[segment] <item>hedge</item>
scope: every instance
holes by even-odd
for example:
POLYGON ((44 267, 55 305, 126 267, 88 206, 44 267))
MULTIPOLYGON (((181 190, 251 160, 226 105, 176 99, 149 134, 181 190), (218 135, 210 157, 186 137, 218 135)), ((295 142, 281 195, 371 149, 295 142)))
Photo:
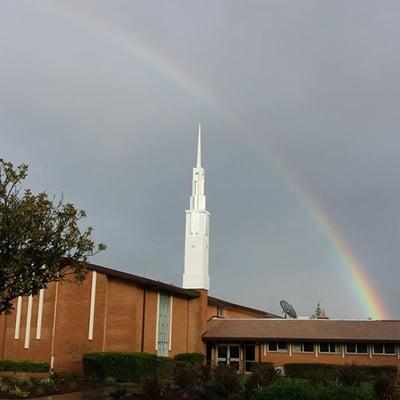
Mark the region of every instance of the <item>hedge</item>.
POLYGON ((7 360, 0 360, 0 371, 24 372, 49 372, 50 367, 48 362, 43 362, 25 361, 7 360))
POLYGON ((205 358, 204 354, 200 353, 179 353, 181 354, 177 354, 174 358, 174 360, 180 362, 184 362, 197 363, 204 364, 205 360, 205 358))
POLYGON ((158 357, 152 354, 144 353, 114 352, 101 352, 99 353, 88 353, 84 355, 82 360, 83 364, 83 369, 85 376, 102 380, 108 377, 112 377, 121 382, 138 382, 142 377, 155 369, 158 363, 158 357))
MULTIPOLYGON (((316 363, 292 363, 283 365, 286 377, 308 379, 323 378, 327 380, 334 380, 337 375, 337 371, 344 365, 316 363)), ((383 373, 390 373, 397 374, 397 366, 376 366, 358 365, 354 365, 364 377, 364 381, 383 373)))
POLYGON ((374 400, 374 393, 371 384, 365 383, 356 387, 350 387, 335 383, 320 384, 315 386, 305 380, 294 379, 290 378, 283 379, 280 379, 265 388, 259 390, 255 398, 257 400, 337 400, 374 400))

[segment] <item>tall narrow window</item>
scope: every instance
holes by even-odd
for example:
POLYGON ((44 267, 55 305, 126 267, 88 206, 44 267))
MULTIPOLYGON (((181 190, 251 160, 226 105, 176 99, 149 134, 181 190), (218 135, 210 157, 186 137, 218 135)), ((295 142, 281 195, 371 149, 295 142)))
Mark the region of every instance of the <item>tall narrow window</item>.
POLYGON ((44 293, 44 289, 40 289, 39 293, 38 308, 37 320, 36 333, 36 339, 41 339, 42 318, 43 314, 43 309, 44 293))
POLYGON ((170 296, 165 294, 160 293, 159 297, 158 312, 158 326, 157 349, 157 356, 168 356, 169 352, 170 344, 170 329, 171 317, 170 319, 171 311, 171 303, 170 296))
POLYGON ((91 294, 90 301, 89 321, 88 340, 93 340, 94 330, 95 305, 96 291, 97 276, 97 272, 92 270, 91 294))
POLYGON ((14 338, 17 339, 19 339, 20 331, 21 311, 22 305, 22 298, 20 295, 17 300, 16 318, 15 325, 15 334, 14 338))
POLYGON ((30 333, 31 325, 32 309, 32 305, 33 299, 31 294, 28 298, 27 312, 26 321, 25 335, 24 348, 27 349, 29 348, 30 342, 30 333))

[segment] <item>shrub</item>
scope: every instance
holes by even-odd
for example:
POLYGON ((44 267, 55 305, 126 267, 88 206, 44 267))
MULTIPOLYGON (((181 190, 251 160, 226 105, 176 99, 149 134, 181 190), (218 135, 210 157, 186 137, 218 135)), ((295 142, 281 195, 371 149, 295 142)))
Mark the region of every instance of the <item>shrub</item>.
POLYGON ((336 376, 336 371, 338 366, 333 364, 311 363, 307 364, 297 363, 293 363, 289 364, 285 364, 284 367, 285 374, 287 377, 294 378, 306 379, 310 380, 314 383, 318 383, 335 380, 336 376))
POLYGON ((234 400, 240 399, 243 389, 241 382, 241 377, 234 368, 227 366, 217 366, 213 371, 212 377, 206 386, 207 396, 206 398, 211 400, 215 399, 234 400))
POLYGON ((391 400, 398 399, 399 391, 397 375, 392 373, 383 373, 374 377, 373 386, 376 400, 391 400))
POLYGON ((109 376, 104 379, 104 384, 107 386, 115 386, 116 384, 116 379, 113 377, 109 376))
POLYGON ((7 360, 0 360, 0 371, 26 372, 49 372, 50 367, 48 362, 43 362, 25 361, 7 360))
POLYGON ((127 389, 124 387, 119 387, 121 388, 117 388, 109 393, 110 397, 115 400, 117 400, 124 399, 126 396, 127 398, 128 393, 127 389))
POLYGON ((175 361, 189 362, 193 363, 197 363, 204 364, 205 362, 205 358, 204 354, 200 353, 179 353, 181 354, 177 354, 174 358, 175 361))
POLYGON ((277 381, 265 388, 257 392, 256 399, 259 400, 338 400, 373 400, 373 392, 371 387, 369 384, 365 384, 358 387, 347 387, 341 384, 337 383, 321 384, 314 386, 308 381, 299 379, 285 378, 277 381))
POLYGON ((314 384, 316 384, 338 380, 344 384, 349 385, 358 384, 363 381, 371 381, 377 375, 384 373, 397 373, 397 368, 394 366, 371 366, 350 364, 340 365, 333 364, 313 363, 308 364, 298 363, 284 364, 285 375, 291 378, 308 379, 314 384))
POLYGON ((145 396, 149 399, 153 400, 167 398, 172 394, 173 390, 173 368, 171 363, 164 362, 159 364, 156 368, 147 374, 142 377, 141 384, 142 391, 145 396))
POLYGON ((256 391, 269 385, 275 381, 281 376, 281 372, 273 367, 273 363, 255 363, 253 366, 251 375, 249 377, 245 382, 245 399, 252 399, 256 391))
POLYGON ((85 376, 91 379, 95 378, 103 381, 106 377, 112 377, 121 382, 139 382, 142 376, 143 376, 156 368, 158 363, 158 357, 155 355, 143 353, 108 352, 110 353, 88 353, 83 356, 83 368, 85 376))
POLYGON ((349 386, 356 386, 360 384, 364 379, 365 381, 365 377, 362 372, 361 369, 354 364, 346 364, 337 368, 337 377, 338 381, 344 385, 349 386))
POLYGON ((27 392, 20 388, 16 386, 15 386, 14 390, 10 392, 15 396, 15 397, 19 399, 23 399, 29 396, 29 392, 27 392))
POLYGON ((194 400, 201 399, 205 393, 205 381, 209 378, 208 369, 204 366, 198 363, 188 362, 177 362, 174 371, 174 399, 182 398, 194 400))

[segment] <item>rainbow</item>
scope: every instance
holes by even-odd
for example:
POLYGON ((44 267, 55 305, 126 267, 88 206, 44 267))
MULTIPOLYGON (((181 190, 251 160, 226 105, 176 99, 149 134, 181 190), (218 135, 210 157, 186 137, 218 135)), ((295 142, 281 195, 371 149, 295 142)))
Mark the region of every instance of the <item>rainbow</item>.
MULTIPOLYGON (((213 89, 196 77, 164 55, 157 49, 145 42, 132 32, 125 30, 120 26, 113 23, 111 19, 99 16, 90 11, 70 2, 58 0, 46 3, 56 11, 61 11, 61 17, 72 17, 74 23, 78 23, 102 40, 107 42, 146 64, 177 84, 185 90, 222 116, 234 128, 247 133, 251 129, 248 123, 244 124, 241 118, 221 101, 213 89)), ((366 274, 364 268, 352 249, 333 221, 320 205, 316 197, 302 185, 281 157, 271 154, 271 160, 280 171, 288 187, 295 190, 297 196, 316 224, 327 238, 351 281, 355 292, 366 314, 372 319, 384 319, 388 317, 382 302, 373 284, 366 274)), ((42 7, 44 2, 39 3, 42 7)))

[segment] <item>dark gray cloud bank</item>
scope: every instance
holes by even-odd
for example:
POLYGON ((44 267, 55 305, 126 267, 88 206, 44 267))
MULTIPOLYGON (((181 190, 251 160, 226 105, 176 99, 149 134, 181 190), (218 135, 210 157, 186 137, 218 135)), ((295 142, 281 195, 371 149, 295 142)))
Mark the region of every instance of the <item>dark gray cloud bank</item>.
POLYGON ((391 318, 400 318, 398 288, 400 277, 399 155, 400 51, 399 1, 157 1, 5 1, 0 4, 0 155, 17 163, 28 162, 31 168, 29 183, 36 189, 64 195, 89 212, 88 222, 96 228, 96 238, 108 244, 108 250, 96 258, 96 262, 180 285, 183 266, 184 211, 188 204, 195 153, 196 124, 202 120, 208 208, 212 212, 211 271, 212 294, 278 312, 281 297, 295 304, 300 315, 310 315, 319 299, 332 317, 368 317, 368 312, 331 240, 325 234, 304 203, 300 187, 307 187, 308 197, 317 198, 357 257, 391 318))

